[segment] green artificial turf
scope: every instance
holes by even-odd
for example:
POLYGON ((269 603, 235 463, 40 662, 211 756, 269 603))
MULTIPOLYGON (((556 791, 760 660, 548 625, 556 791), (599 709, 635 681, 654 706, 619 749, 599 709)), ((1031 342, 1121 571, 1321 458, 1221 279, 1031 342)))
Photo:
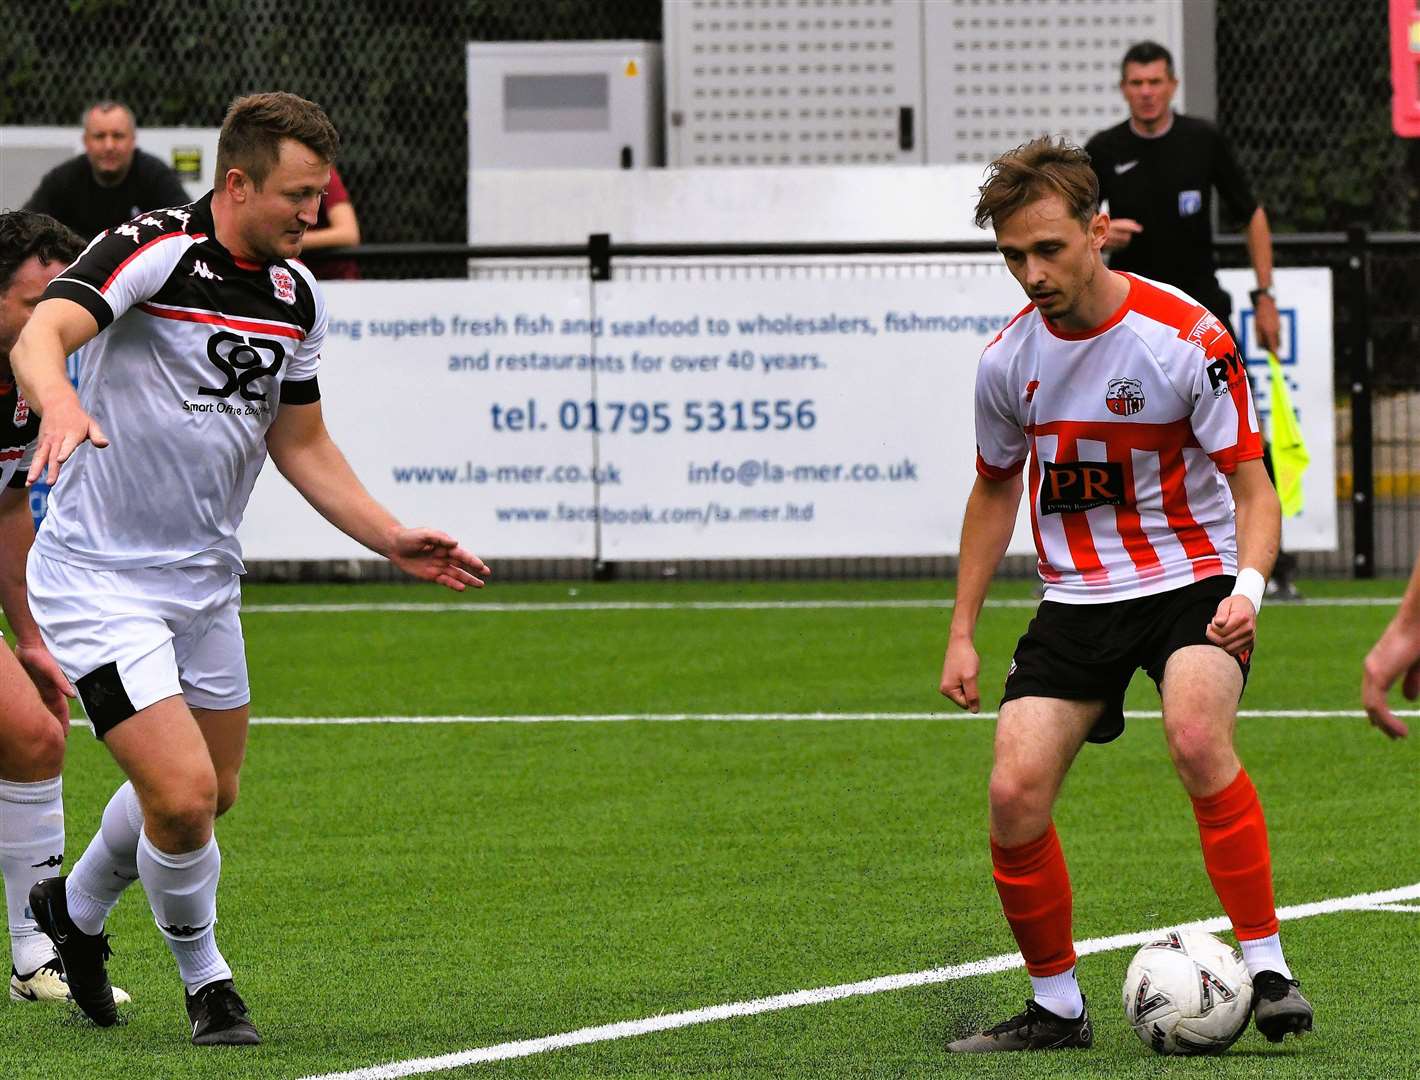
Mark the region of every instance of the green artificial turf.
MULTIPOLYGON (((98 1031, 63 1008, 0 1005, 0 1077, 144 1077, 296 1078, 550 1035, 590 1026, 975 960, 1015 950, 991 884, 984 801, 993 724, 961 717, 935 690, 950 611, 941 608, 295 613, 260 610, 272 604, 910 600, 949 596, 947 586, 921 582, 499 586, 466 601, 419 586, 251 586, 245 621, 256 717, 856 712, 941 713, 937 719, 254 726, 240 804, 218 827, 224 862, 218 937, 267 1042, 255 1050, 199 1050, 188 1045, 177 974, 137 888, 114 914, 112 978, 135 996, 124 1027, 98 1031)), ((1127 1029, 1118 998, 1129 949, 1085 957, 1079 971, 1097 1022, 1095 1050, 961 1061, 943 1054, 943 1041, 1018 1010, 1029 986, 1019 970, 553 1051, 439 1074, 452 1077, 1223 1076, 1283 1078, 1412 1076, 1420 1024, 1420 913, 1356 911, 1285 923, 1287 953, 1317 1011, 1317 1032, 1275 1048, 1253 1032, 1217 1061, 1160 1060, 1127 1029)), ((1237 743, 1267 808, 1280 906, 1420 883, 1417 744, 1391 744, 1359 719, 1243 719, 1237 743)), ((1158 719, 1134 719, 1119 742, 1082 752, 1055 815, 1073 878, 1078 939, 1145 930, 1221 914, 1202 867, 1190 806, 1168 763, 1158 719)), ((1356 709, 1361 657, 1392 615, 1390 607, 1266 607, 1246 709, 1356 709)), ((70 860, 79 855, 119 774, 100 745, 76 727, 65 778, 70 860)), ((977 636, 989 709, 1029 609, 987 609, 977 636)), ((1307 595, 1398 596, 1404 583, 1306 583, 1307 595)), ((1140 675, 1128 705, 1156 710, 1154 688, 1140 675)), ((993 596, 1029 600, 1030 587, 1006 582, 993 596)))

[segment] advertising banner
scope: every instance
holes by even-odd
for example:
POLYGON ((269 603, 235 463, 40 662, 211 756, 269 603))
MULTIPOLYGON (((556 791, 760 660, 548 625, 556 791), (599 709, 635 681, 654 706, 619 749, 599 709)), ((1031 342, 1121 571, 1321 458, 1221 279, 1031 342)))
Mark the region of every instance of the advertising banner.
MULTIPOLYGON (((1000 265, 929 260, 907 265, 842 267, 757 265, 618 269, 611 282, 564 279, 330 283, 325 290, 331 319, 320 374, 326 424, 369 490, 405 522, 444 528, 484 557, 569 557, 623 560, 941 555, 957 552, 964 504, 974 481, 973 383, 980 351, 1024 304, 1020 289, 1000 265)), ((1284 321, 1283 361, 1311 454, 1304 513, 1286 523, 1289 549, 1336 547, 1331 382, 1330 281, 1326 270, 1282 270, 1276 274, 1284 321)), ((241 534, 247 556, 256 559, 351 558, 367 553, 322 520, 269 467, 259 482, 241 534)), ((1248 351, 1260 413, 1266 411, 1266 359, 1248 351)), ((1010 551, 1032 551, 1024 509, 1010 551)), ((1252 332, 1243 283, 1239 333, 1252 332)))

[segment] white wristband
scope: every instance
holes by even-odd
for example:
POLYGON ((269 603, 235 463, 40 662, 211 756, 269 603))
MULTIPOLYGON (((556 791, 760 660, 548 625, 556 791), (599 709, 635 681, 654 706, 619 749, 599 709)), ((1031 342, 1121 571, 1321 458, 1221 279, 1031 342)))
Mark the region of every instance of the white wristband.
POLYGON ((1246 567, 1239 570, 1236 577, 1236 583, 1231 595, 1245 597, 1251 602, 1255 612, 1260 611, 1266 583, 1260 572, 1250 567, 1246 567))

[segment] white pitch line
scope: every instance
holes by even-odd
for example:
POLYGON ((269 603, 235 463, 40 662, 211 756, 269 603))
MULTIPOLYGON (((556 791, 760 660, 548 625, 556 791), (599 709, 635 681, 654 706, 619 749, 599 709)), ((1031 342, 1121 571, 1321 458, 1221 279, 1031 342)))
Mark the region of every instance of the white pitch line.
MULTIPOLYGON (((246 604, 241 609, 244 614, 422 613, 427 614, 453 613, 468 614, 652 611, 760 611, 783 610, 948 610, 954 606, 953 599, 921 599, 873 600, 725 601, 614 601, 411 603, 336 603, 246 604)), ((1309 607, 1396 607, 1400 597, 1334 597, 1293 602, 1283 605, 1269 605, 1269 611, 1309 607)), ((1013 609, 1033 609, 1039 606, 1039 599, 1000 599, 985 601, 986 608, 1013 609)))
MULTIPOLYGON (((309 1076, 302 1080, 382 1080, 447 1071, 465 1066, 526 1057, 570 1047, 612 1041, 718 1021, 897 990, 949 982, 1024 967, 1020 953, 1004 954, 973 962, 800 991, 585 1028, 543 1037, 513 1041, 432 1057, 401 1061, 347 1071, 309 1076)), ((1286 907, 1277 911, 1278 920, 1286 921, 1345 911, 1373 909, 1378 905, 1420 898, 1420 883, 1404 887, 1286 907)), ((1172 926, 1088 940, 1075 944, 1078 957, 1145 944, 1172 926)), ((1177 928, 1215 932, 1229 928, 1227 917, 1214 917, 1177 928)))
MULTIPOLYGON (((520 725, 568 723, 591 724, 732 722, 737 723, 782 722, 841 722, 964 721, 997 719, 998 712, 923 712, 797 712, 549 714, 408 716, 252 717, 249 722, 253 726, 311 726, 505 724, 520 725)), ((1245 719, 1366 719, 1366 714, 1359 710, 1239 710, 1238 717, 1245 719)), ((1129 711, 1123 713, 1127 719, 1162 719, 1161 711, 1129 711)), ((1394 710, 1394 716, 1410 718, 1420 717, 1420 710, 1394 710)), ((88 720, 74 718, 70 726, 88 726, 88 720)))

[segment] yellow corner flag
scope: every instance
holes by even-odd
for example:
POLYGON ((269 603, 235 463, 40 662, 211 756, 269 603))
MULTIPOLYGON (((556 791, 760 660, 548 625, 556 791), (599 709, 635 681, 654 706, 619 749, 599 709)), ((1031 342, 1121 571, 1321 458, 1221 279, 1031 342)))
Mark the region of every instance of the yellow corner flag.
POLYGON ((1270 452, 1276 486, 1284 515, 1294 516, 1301 512, 1303 505, 1302 478, 1310 459, 1290 396, 1281 364, 1275 354, 1269 352, 1270 386, 1270 452))

